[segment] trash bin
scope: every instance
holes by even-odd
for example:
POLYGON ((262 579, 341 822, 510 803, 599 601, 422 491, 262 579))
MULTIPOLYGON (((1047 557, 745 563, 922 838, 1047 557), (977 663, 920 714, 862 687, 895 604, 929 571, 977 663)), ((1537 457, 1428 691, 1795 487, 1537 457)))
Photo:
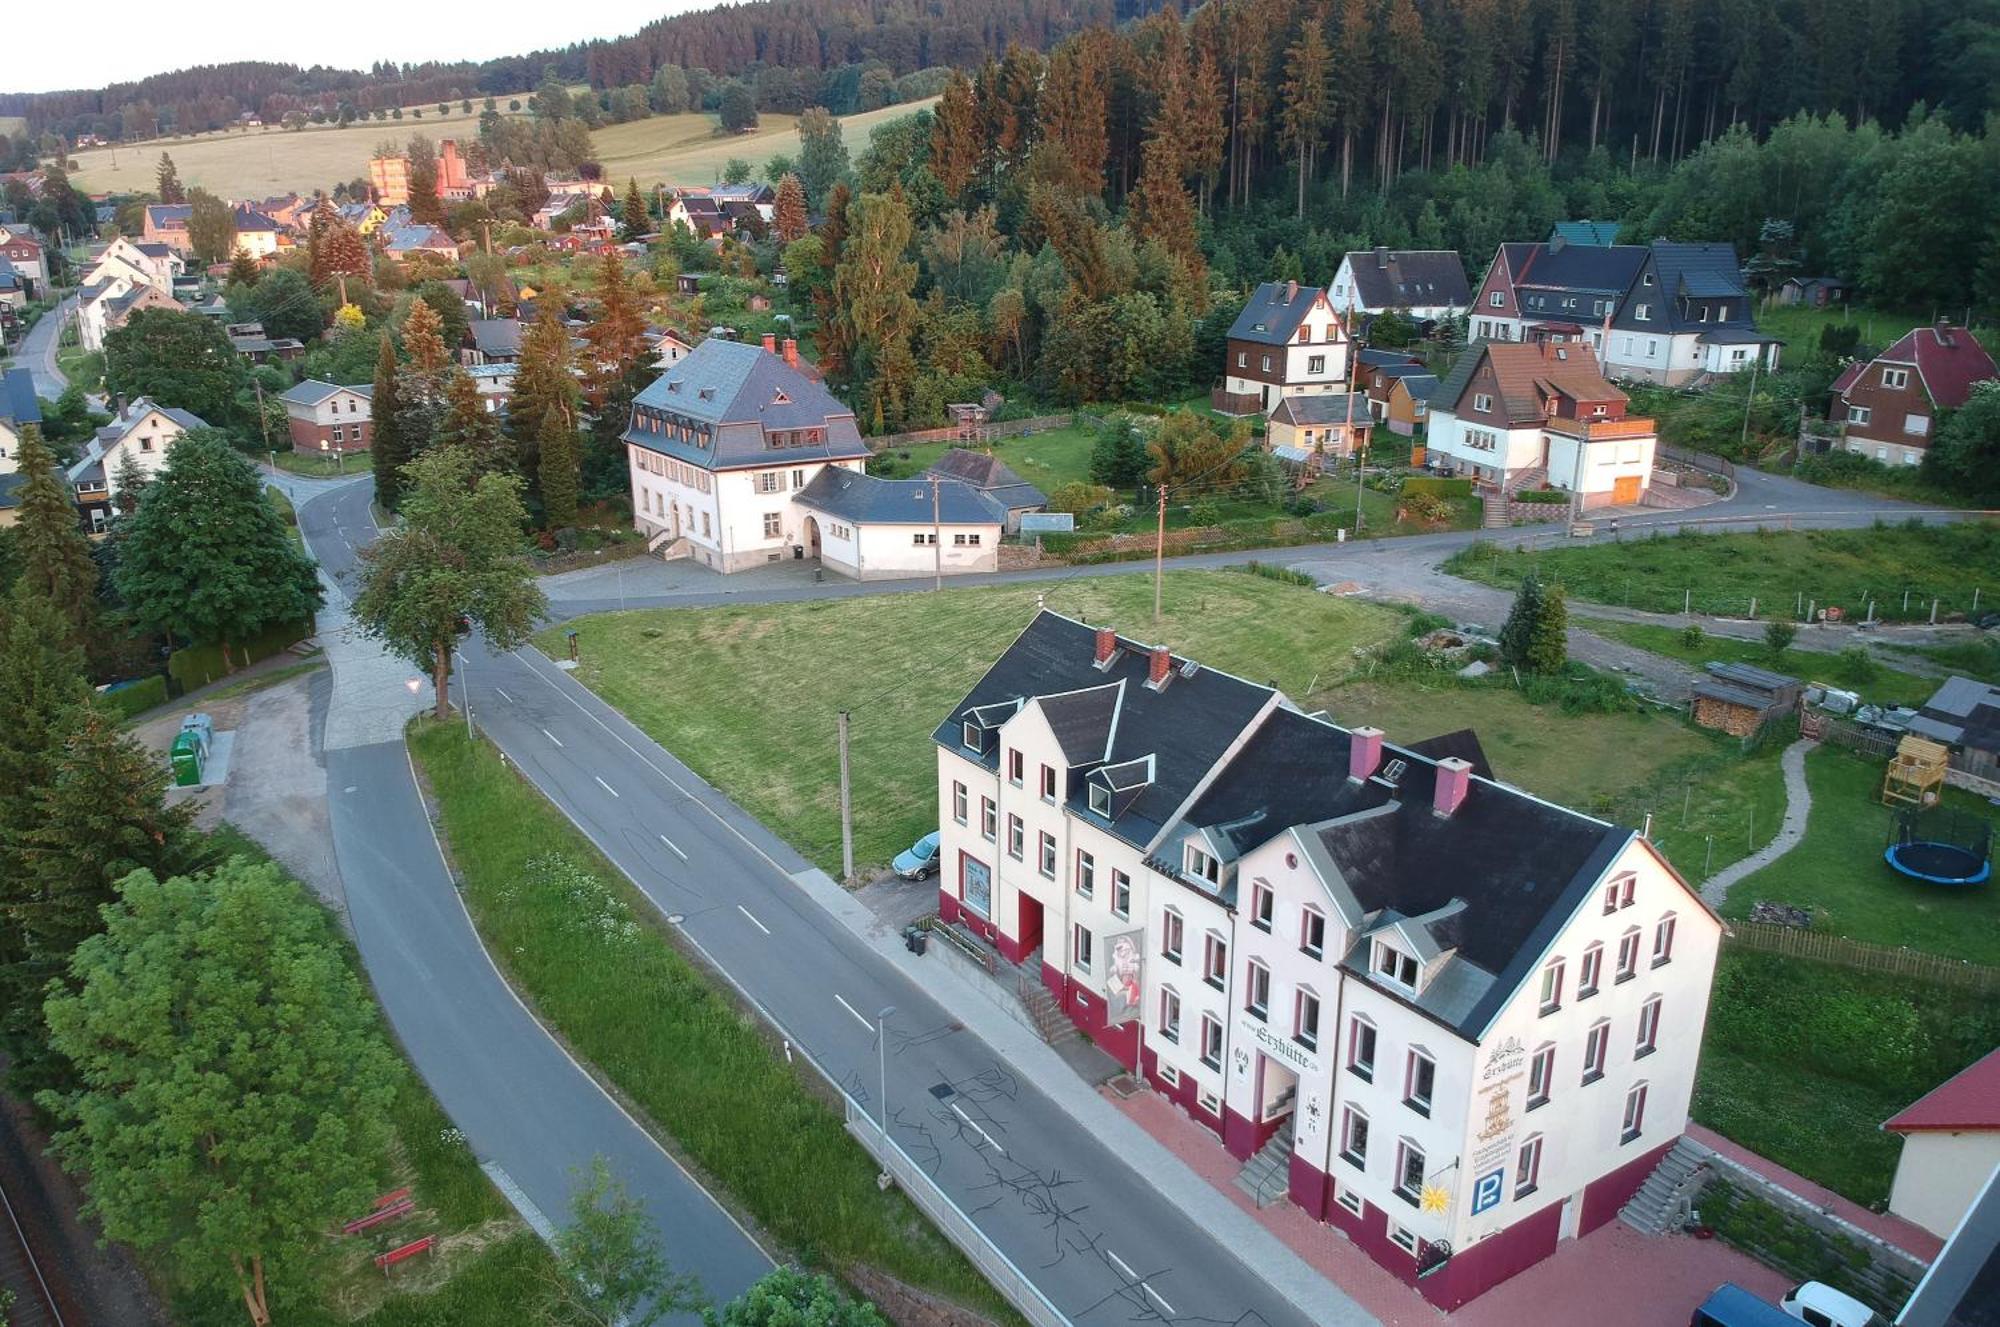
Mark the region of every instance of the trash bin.
POLYGON ((194 731, 184 730, 177 735, 171 748, 170 757, 176 786, 196 786, 201 784, 204 760, 198 735, 194 731))
POLYGON ((204 762, 211 752, 213 741, 213 727, 211 715, 202 713, 194 713, 185 718, 181 727, 181 734, 191 734, 195 739, 204 762))

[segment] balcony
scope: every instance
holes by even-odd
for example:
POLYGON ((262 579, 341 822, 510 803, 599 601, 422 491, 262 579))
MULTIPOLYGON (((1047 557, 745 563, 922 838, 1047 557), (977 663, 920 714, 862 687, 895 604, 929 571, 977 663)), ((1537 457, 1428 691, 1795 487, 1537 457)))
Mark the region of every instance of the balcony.
POLYGON ((1550 417, 1544 425, 1548 431, 1588 442, 1616 441, 1651 437, 1656 434, 1656 422, 1649 417, 1631 417, 1596 420, 1582 420, 1563 417, 1550 417))

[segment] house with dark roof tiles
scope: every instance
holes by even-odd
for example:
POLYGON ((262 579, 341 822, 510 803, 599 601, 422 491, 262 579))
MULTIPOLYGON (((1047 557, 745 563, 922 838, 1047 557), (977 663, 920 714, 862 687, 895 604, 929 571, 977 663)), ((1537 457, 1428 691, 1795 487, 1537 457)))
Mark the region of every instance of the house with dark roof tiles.
POLYGON ((1040 613, 937 728, 941 921, 989 940, 1004 961, 1024 966, 1093 1042, 1206 1127, 1241 1161, 1275 1149, 1284 1194, 1444 1309, 1454 1308, 1617 1214, 1685 1127, 1721 923, 1642 835, 1531 796, 1479 772, 1477 741, 1462 733, 1412 747, 1302 711, 1279 692, 1104 628, 1040 613))
POLYGON ((1377 315, 1393 311, 1425 324, 1464 314, 1472 302, 1464 266, 1456 250, 1393 250, 1383 245, 1367 251, 1346 252, 1329 291, 1333 308, 1351 318, 1354 314, 1377 315))
POLYGON ((1322 288, 1301 286, 1297 281, 1262 283, 1252 294, 1228 332, 1222 379, 1211 392, 1211 408, 1233 415, 1269 414, 1285 396, 1323 394, 1345 389, 1349 376, 1351 343, 1347 329, 1322 288))

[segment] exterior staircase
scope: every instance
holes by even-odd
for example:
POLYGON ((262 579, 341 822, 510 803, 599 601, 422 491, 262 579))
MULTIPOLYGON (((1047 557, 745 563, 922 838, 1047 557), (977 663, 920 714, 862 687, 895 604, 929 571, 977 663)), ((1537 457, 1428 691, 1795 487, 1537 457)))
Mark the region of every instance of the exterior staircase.
POLYGON ((1694 1199, 1710 1176, 1709 1167, 1693 1144, 1685 1137, 1679 1139, 1620 1212, 1620 1220, 1644 1234, 1659 1235, 1679 1229, 1686 1219, 1694 1199))
POLYGON ((1511 500, 1504 495, 1492 492, 1481 493, 1482 509, 1482 529, 1499 529, 1511 527, 1511 500))
POLYGON ((663 560, 670 561, 689 556, 689 548, 684 536, 677 537, 669 526, 656 532, 648 539, 647 554, 659 557, 663 560))
POLYGON ((1059 1046, 1078 1039, 1081 1034, 1075 1024, 1063 1011, 1055 997, 1040 982, 1041 954, 1039 949, 1022 962, 1022 969, 1017 978, 1017 993, 1039 1035, 1051 1046, 1059 1046))
POLYGON ((1288 1120, 1242 1168, 1234 1180, 1235 1186, 1249 1197, 1260 1210, 1287 1198, 1289 1193, 1289 1163, 1295 1149, 1294 1123, 1288 1120))
POLYGON ((1510 499, 1517 492, 1524 488, 1539 488, 1545 483, 1548 473, 1546 467, 1536 466, 1522 469, 1514 472, 1508 476, 1502 487, 1504 494, 1510 499))

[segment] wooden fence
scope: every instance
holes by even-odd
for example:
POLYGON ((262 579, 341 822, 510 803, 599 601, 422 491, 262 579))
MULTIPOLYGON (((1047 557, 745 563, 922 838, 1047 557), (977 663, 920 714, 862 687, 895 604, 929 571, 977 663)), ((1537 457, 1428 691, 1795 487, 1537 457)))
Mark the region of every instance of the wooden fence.
POLYGON ((1782 925, 1741 921, 1731 923, 1728 944, 1862 971, 1881 972, 1935 984, 1959 987, 1985 992, 2000 992, 2000 969, 1912 950, 1866 943, 1782 925))

